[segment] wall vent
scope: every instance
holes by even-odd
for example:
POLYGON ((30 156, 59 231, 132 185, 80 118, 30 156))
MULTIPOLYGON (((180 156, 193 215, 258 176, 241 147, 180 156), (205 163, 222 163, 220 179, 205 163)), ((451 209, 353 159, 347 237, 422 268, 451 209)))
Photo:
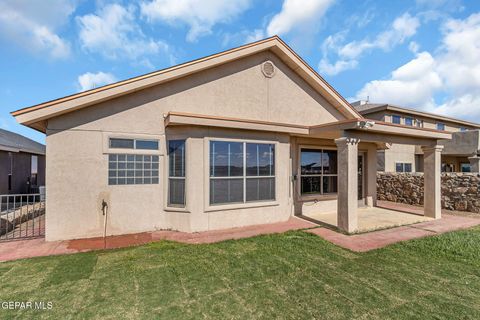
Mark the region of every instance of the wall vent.
POLYGON ((274 76, 276 71, 275 68, 274 64, 270 61, 267 61, 262 64, 262 71, 265 76, 265 77, 270 78, 274 76))

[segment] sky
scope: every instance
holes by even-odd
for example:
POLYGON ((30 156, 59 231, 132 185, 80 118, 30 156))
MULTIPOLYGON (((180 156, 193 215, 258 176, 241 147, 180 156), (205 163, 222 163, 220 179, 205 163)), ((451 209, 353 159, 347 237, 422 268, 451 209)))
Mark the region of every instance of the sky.
POLYGON ((45 141, 44 135, 16 123, 10 112, 22 108, 178 64, 277 34, 349 101, 366 100, 377 103, 389 103, 472 121, 480 122, 480 1, 476 0, 271 0, 147 0, 140 1, 31 0, 0 0, 0 128, 16 132, 41 142, 45 141))

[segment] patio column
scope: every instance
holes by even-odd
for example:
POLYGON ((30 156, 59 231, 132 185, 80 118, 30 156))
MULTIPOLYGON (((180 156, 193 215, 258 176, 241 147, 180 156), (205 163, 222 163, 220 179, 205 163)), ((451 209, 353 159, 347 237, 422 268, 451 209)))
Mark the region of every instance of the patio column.
POLYGON ((473 156, 468 158, 471 166, 471 172, 476 173, 480 173, 480 156, 476 155, 473 156))
POLYGON ((431 218, 440 219, 441 217, 441 153, 444 147, 440 145, 429 147, 422 147, 424 154, 424 215, 431 218))
POLYGON ((358 147, 359 139, 343 137, 335 140, 338 150, 338 189, 337 212, 337 224, 338 228, 349 233, 353 232, 357 230, 358 187, 358 147))

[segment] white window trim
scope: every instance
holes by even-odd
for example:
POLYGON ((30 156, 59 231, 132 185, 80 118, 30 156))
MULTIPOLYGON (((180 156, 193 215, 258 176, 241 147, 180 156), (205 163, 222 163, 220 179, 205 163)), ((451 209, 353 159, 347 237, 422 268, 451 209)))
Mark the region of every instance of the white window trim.
POLYGON ((102 135, 103 154, 121 154, 156 155, 163 156, 166 150, 165 147, 165 135, 155 135, 135 134, 123 133, 107 132, 103 132, 102 135), (159 147, 158 150, 142 149, 115 148, 110 148, 110 138, 126 139, 147 140, 158 140, 159 147))
POLYGON ((413 173, 413 166, 412 162, 406 161, 395 161, 395 173, 413 173), (397 164, 402 164, 403 170, 404 171, 398 172, 396 170, 396 168, 397 164), (412 170, 410 172, 406 172, 405 169, 405 164, 410 164, 412 170))
MULTIPOLYGON (((217 137, 204 137, 204 165, 205 169, 204 174, 204 188, 205 192, 204 203, 204 212, 210 212, 230 210, 252 208, 260 207, 277 206, 279 205, 278 194, 278 166, 279 156, 278 149, 279 141, 244 139, 240 139, 217 137), (244 148, 246 143, 269 144, 273 144, 275 147, 275 157, 274 161, 275 171, 275 176, 268 176, 269 178, 274 177, 275 179, 275 200, 263 200, 239 203, 218 204, 210 205, 210 141, 216 141, 235 142, 244 143, 244 148)), ((246 174, 246 168, 244 165, 244 175, 240 178, 244 179, 244 201, 246 196, 246 185, 245 181, 247 177, 246 174)), ((245 164, 246 154, 246 150, 244 150, 243 157, 245 164)), ((256 176, 248 176, 252 178, 259 178, 256 176)), ((228 179, 233 177, 224 177, 228 179)), ((220 177, 215 179, 221 179, 220 177)))

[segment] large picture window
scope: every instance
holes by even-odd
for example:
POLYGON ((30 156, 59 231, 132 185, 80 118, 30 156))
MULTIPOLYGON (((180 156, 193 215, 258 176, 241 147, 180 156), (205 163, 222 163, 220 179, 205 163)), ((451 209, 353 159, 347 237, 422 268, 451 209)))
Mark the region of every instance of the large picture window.
POLYGON ((312 195, 333 194, 337 193, 338 180, 337 161, 337 150, 309 149, 305 149, 301 148, 301 166, 300 175, 301 195, 305 196, 312 195))
POLYGON ((168 198, 168 204, 172 206, 176 206, 183 207, 185 206, 185 140, 171 140, 168 145, 169 165, 169 175, 168 198))
POLYGON ((210 204, 241 203, 259 201, 275 200, 275 146, 272 144, 256 143, 221 141, 210 141, 210 204))

